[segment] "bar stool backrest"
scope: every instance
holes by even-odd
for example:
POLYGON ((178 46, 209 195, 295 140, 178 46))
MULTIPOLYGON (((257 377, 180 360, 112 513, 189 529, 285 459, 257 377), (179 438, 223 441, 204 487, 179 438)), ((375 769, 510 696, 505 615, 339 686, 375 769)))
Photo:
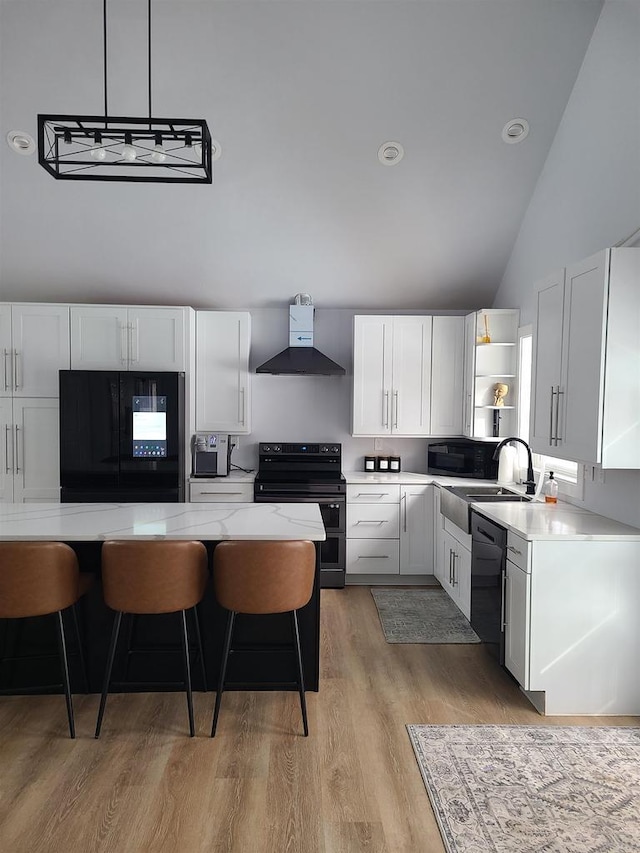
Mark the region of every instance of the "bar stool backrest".
POLYGON ((312 542, 304 540, 282 541, 225 541, 218 544, 214 551, 214 587, 217 600, 227 610, 249 614, 281 613, 299 609, 308 603, 312 595, 315 571, 315 547, 312 542))
POLYGON ((72 547, 60 542, 0 542, 0 618, 23 618, 44 615, 64 610, 76 602, 80 595, 78 561, 72 547))
POLYGON ((204 544, 198 541, 155 540, 151 541, 106 541, 102 547, 102 576, 104 600, 111 609, 127 613, 144 614, 170 613, 193 608, 202 598, 207 580, 207 553, 204 544))

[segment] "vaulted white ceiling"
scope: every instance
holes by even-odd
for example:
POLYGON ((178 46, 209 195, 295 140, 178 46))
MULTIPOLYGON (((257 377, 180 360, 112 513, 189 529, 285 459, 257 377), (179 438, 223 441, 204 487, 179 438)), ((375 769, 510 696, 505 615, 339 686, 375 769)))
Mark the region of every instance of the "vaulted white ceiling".
MULTIPOLYGON (((3 141, 9 130, 35 132, 38 112, 99 114, 102 110, 102 0, 1 0, 0 11, 0 286, 2 299, 164 303, 223 309, 286 304, 299 290, 313 294, 316 306, 440 310, 490 306, 603 5, 595 0, 425 0, 418 2, 289 0, 275 1, 153 0, 153 113, 163 117, 205 118, 224 152, 216 165, 213 187, 55 182, 33 158, 16 155, 3 141), (532 131, 523 143, 509 146, 500 139, 504 123, 517 116, 528 119, 532 131), (377 150, 386 140, 398 140, 405 148, 404 159, 393 168, 379 164, 377 150)), ((147 115, 146 0, 109 0, 109 112, 115 115, 147 115)))

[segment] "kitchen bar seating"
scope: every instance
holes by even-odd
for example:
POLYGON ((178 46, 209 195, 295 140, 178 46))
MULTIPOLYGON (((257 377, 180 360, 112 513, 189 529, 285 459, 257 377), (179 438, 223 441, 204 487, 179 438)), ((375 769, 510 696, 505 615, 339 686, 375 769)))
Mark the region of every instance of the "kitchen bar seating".
POLYGON ((182 641, 190 736, 195 735, 186 611, 192 608, 194 612, 198 649, 204 676, 204 659, 196 606, 202 600, 208 577, 208 561, 206 549, 201 541, 119 541, 106 541, 102 547, 102 578, 105 603, 116 612, 104 677, 102 694, 95 732, 96 739, 100 734, 123 613, 138 615, 148 614, 181 613, 182 641))
POLYGON ((297 678, 296 683, 299 692, 304 731, 304 735, 308 737, 308 726, 299 628, 296 611, 310 601, 313 591, 316 555, 312 541, 290 540, 286 541, 224 541, 216 546, 213 559, 213 575, 215 595, 219 604, 229 611, 215 704, 211 735, 215 737, 228 664, 235 621, 237 614, 263 614, 290 613, 297 678))
POLYGON ((66 701, 70 737, 75 739, 75 727, 69 673, 69 666, 63 616, 63 611, 72 607, 79 656, 84 677, 85 691, 88 691, 85 664, 75 608, 75 604, 90 587, 92 579, 90 575, 80 573, 75 553, 69 546, 60 542, 0 542, 0 619, 22 619, 55 613, 62 675, 62 680, 66 701))

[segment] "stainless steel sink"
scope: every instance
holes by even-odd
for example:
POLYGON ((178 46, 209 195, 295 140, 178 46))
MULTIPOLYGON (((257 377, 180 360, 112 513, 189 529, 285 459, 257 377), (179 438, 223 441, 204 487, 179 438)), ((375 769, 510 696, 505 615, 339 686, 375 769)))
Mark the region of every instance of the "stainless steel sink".
POLYGON ((530 497, 499 485, 470 485, 468 486, 448 486, 441 488, 441 513, 466 533, 470 533, 470 524, 471 502, 530 502, 530 497))

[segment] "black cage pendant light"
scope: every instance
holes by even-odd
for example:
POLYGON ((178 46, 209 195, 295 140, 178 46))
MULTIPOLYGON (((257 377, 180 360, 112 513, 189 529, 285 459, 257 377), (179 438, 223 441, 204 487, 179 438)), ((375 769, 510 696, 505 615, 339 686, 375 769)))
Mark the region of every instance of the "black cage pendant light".
POLYGON ((202 119, 172 119, 152 117, 151 80, 151 0, 148 0, 148 114, 147 118, 113 117, 108 115, 107 94, 107 0, 103 0, 104 102, 104 116, 38 114, 38 148, 39 162, 55 179, 76 180, 212 184, 212 141, 206 121, 202 119))

